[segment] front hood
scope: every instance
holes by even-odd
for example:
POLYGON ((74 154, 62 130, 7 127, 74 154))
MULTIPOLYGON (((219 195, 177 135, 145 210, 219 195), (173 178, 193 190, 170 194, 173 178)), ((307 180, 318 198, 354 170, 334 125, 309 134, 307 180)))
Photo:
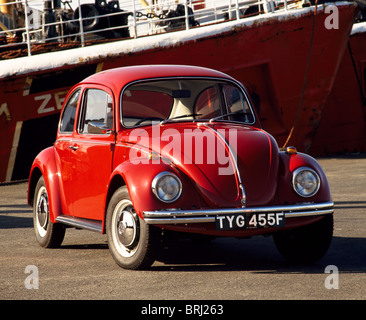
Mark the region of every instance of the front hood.
POLYGON ((279 156, 279 152, 277 144, 274 138, 265 131, 251 127, 245 127, 240 125, 224 124, 215 124, 213 128, 219 132, 226 132, 225 137, 226 141, 230 142, 230 130, 236 131, 236 143, 230 143, 230 148, 232 149, 237 166, 246 195, 246 206, 267 205, 273 198, 276 191, 278 178, 279 156))
POLYGON ((129 132, 130 141, 136 141, 136 144, 172 161, 176 166, 190 178, 197 189, 209 206, 214 207, 240 207, 242 195, 239 186, 241 182, 245 190, 247 206, 262 205, 267 204, 273 197, 277 186, 278 156, 278 148, 274 138, 263 131, 255 128, 224 123, 209 124, 180 122, 182 123, 169 123, 147 127, 135 128, 129 132), (144 138, 130 139, 133 134, 144 138), (227 148, 228 143, 231 150, 227 148))

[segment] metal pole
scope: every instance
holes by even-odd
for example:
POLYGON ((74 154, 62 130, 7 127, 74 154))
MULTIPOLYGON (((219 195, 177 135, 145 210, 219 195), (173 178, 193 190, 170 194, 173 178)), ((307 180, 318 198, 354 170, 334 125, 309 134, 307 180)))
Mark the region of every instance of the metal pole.
POLYGON ((240 1, 236 0, 236 19, 239 20, 240 19, 239 6, 239 2, 240 1))
POLYGON ((80 2, 80 0, 78 0, 79 14, 79 21, 80 29, 81 43, 82 47, 85 47, 85 42, 83 26, 82 17, 82 12, 80 2))
POLYGON ((186 0, 185 11, 185 16, 186 30, 189 30, 189 19, 188 14, 189 16, 188 9, 188 0, 186 0))
POLYGON ((134 34, 134 38, 137 38, 137 33, 136 18, 136 9, 135 0, 133 0, 133 26, 134 34))
POLYGON ((28 6, 28 1, 26 0, 24 0, 25 12, 25 24, 27 39, 27 46, 28 56, 31 56, 31 48, 30 39, 29 24, 29 20, 28 13, 30 12, 30 8, 28 6))

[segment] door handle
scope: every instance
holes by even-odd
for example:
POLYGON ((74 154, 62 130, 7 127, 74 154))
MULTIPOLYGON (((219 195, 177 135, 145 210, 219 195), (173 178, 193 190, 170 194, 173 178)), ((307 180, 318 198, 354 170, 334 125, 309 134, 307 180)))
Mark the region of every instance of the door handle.
POLYGON ((80 148, 78 146, 74 146, 70 145, 69 148, 70 149, 74 151, 78 150, 80 148))

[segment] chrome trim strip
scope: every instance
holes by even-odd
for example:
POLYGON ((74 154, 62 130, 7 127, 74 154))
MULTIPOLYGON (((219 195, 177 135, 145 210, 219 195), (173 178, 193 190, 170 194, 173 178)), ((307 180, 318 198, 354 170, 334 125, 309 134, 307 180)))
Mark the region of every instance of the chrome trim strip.
POLYGON ((242 182, 240 173, 239 168, 237 162, 237 157, 235 157, 234 153, 228 142, 226 140, 224 136, 217 130, 212 127, 207 123, 203 123, 202 125, 216 132, 217 136, 219 136, 228 149, 230 153, 230 156, 235 167, 235 173, 237 177, 239 184, 239 192, 241 192, 241 203, 243 208, 245 207, 246 203, 246 195, 243 183, 242 182))
POLYGON ((256 213, 267 212, 284 212, 286 218, 291 218, 323 215, 328 214, 332 214, 334 211, 334 203, 330 201, 331 202, 281 206, 256 207, 252 208, 230 208, 218 209, 196 210, 176 210, 150 211, 143 211, 144 221, 148 224, 174 224, 197 223, 201 223, 214 222, 217 215, 234 214, 256 213))
POLYGON ((102 233, 102 222, 100 221, 93 220, 63 215, 61 215, 56 218, 57 222, 74 227, 79 228, 85 229, 93 231, 100 233, 102 233))
POLYGON ((154 219, 148 218, 144 219, 144 220, 147 224, 162 225, 170 224, 174 224, 203 223, 215 222, 215 217, 180 217, 178 218, 152 218, 154 219))

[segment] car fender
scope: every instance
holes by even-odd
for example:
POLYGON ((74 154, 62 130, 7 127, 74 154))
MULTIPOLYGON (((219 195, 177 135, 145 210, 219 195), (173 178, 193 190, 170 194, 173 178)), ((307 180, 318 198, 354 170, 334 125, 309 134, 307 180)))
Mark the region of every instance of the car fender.
POLYGON ((41 176, 44 178, 49 198, 49 203, 50 219, 53 223, 57 222, 55 220, 58 216, 62 214, 62 208, 60 194, 60 188, 59 173, 57 168, 56 157, 55 151, 53 147, 48 147, 50 148, 45 149, 38 154, 33 163, 30 171, 28 187, 28 204, 33 207, 33 201, 35 189, 38 181, 41 176))
POLYGON ((133 163, 130 159, 120 164, 113 170, 107 194, 106 204, 108 207, 108 202, 116 188, 112 182, 121 177, 128 189, 131 200, 135 210, 140 217, 143 218, 143 211, 150 210, 160 210, 174 207, 181 208, 190 208, 193 206, 198 206, 203 204, 203 200, 199 196, 196 189, 188 178, 188 177, 173 165, 166 164, 164 161, 158 161, 161 163, 155 164, 150 162, 149 164, 139 164, 133 163), (165 203, 158 200, 152 191, 151 184, 155 176, 164 171, 171 172, 178 176, 182 183, 183 191, 179 199, 172 203, 165 203))
POLYGON ((275 204, 293 203, 310 202, 323 202, 332 201, 332 199, 329 184, 327 178, 323 169, 317 161, 312 157, 306 154, 302 153, 289 154, 285 152, 280 152, 280 157, 279 180, 278 187, 275 198, 275 204), (303 198, 296 194, 292 186, 292 176, 294 171, 301 167, 308 167, 314 170, 318 173, 320 180, 320 187, 317 193, 313 196, 309 198, 303 198))
POLYGON ((308 167, 314 169, 319 175, 321 182, 321 186, 322 190, 328 198, 325 200, 331 200, 331 197, 329 185, 327 178, 323 169, 317 160, 310 156, 310 155, 302 153, 298 153, 290 157, 289 165, 289 169, 292 174, 297 168, 304 167, 308 167))

